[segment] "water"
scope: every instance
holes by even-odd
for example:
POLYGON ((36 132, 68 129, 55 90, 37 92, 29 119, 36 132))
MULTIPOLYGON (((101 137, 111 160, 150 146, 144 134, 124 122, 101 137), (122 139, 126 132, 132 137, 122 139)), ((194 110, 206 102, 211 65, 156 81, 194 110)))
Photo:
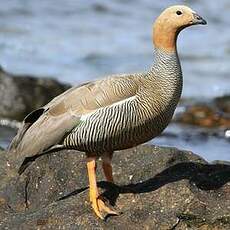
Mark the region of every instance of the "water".
POLYGON ((16 129, 5 126, 0 126, 0 146, 4 148, 5 149, 6 149, 12 139, 16 134, 16 129))
POLYGON ((213 129, 215 130, 208 130, 204 128, 197 128, 187 125, 180 125, 170 124, 161 136, 156 138, 149 143, 153 144, 174 147, 181 149, 191 151, 201 156, 206 160, 210 161, 219 160, 225 160, 230 161, 230 155, 229 151, 230 147, 230 138, 224 138, 225 134, 225 130, 219 129, 220 130, 213 129), (209 133, 209 135, 206 134, 209 133))
MULTIPOLYGON (((145 70, 151 65, 153 57, 153 50, 151 36, 153 22, 159 13, 166 7, 173 4, 186 4, 194 9, 208 21, 208 26, 195 26, 182 32, 178 41, 178 49, 180 54, 184 76, 184 84, 183 97, 199 99, 210 98, 230 93, 230 19, 229 15, 230 5, 230 0, 208 1, 210 0, 177 1, 167 0, 163 1, 141 0, 113 0, 109 1, 103 0, 64 0, 39 0, 12 0, 8 1, 0 0, 0 64, 8 71, 20 74, 31 74, 41 76, 51 76, 65 82, 76 84, 89 80, 96 79, 112 73, 119 73, 136 72, 145 70)), ((206 158, 210 156, 210 151, 205 151, 206 158)), ((221 141, 216 148, 222 148, 221 141)), ((177 141, 172 142, 177 146, 177 141)), ((217 154, 215 158, 221 158, 217 154)), ((194 149, 192 144, 190 150, 194 149)), ((201 153, 204 148, 200 148, 201 153)), ((202 142, 199 146, 202 147, 202 142)))

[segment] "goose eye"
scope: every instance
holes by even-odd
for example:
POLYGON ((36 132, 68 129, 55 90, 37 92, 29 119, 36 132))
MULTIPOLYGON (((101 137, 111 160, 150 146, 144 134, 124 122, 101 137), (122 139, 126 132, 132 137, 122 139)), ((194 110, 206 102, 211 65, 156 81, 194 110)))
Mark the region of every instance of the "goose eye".
POLYGON ((179 11, 176 11, 177 16, 178 15, 181 15, 182 13, 182 12, 178 10, 179 11))

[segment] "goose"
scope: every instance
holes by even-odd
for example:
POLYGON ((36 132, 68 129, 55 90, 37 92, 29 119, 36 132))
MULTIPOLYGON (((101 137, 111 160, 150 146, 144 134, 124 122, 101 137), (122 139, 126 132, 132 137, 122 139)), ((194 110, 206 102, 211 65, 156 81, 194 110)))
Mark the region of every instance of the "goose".
POLYGON ((106 180, 114 183, 111 162, 114 151, 130 148, 146 142, 159 135, 169 124, 181 95, 182 89, 182 73, 179 59, 177 51, 177 38, 180 31, 185 28, 193 25, 202 24, 207 24, 205 20, 189 7, 181 5, 175 5, 164 10, 156 20, 153 26, 154 62, 147 72, 129 74, 111 75, 103 79, 88 82, 70 89, 53 99, 46 105, 32 112, 24 118, 23 122, 16 135, 9 146, 9 151, 13 152, 15 158, 20 159, 20 166, 17 172, 22 173, 25 169, 25 162, 32 157, 41 154, 62 149, 72 149, 85 152, 89 183, 89 196, 92 208, 97 216, 102 219, 108 214, 116 215, 117 213, 112 208, 108 207, 100 196, 97 185, 96 174, 96 162, 98 158, 102 158, 102 167, 106 180))

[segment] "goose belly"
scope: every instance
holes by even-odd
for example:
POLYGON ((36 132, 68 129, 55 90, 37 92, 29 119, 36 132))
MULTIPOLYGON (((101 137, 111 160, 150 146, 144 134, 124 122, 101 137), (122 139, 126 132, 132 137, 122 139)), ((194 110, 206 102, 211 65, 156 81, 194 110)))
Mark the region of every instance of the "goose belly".
POLYGON ((129 148, 148 141, 161 133, 163 129, 167 126, 168 122, 161 120, 164 118, 155 117, 150 119, 146 119, 143 113, 138 110, 135 103, 129 103, 128 102, 116 106, 104 108, 97 111, 93 114, 88 117, 79 125, 65 138, 64 143, 65 146, 86 152, 92 152, 96 153, 111 152, 115 150, 119 150, 129 148), (164 124, 166 125, 159 125, 164 124))

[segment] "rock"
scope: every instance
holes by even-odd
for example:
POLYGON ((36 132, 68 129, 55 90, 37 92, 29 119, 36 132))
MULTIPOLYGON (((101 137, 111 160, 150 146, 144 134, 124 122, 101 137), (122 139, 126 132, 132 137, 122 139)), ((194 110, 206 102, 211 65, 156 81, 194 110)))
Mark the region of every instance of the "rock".
POLYGON ((40 107, 47 103, 53 98, 61 93, 71 86, 63 84, 55 80, 47 78, 36 78, 29 76, 16 76, 12 74, 7 73, 0 67, 0 118, 8 118, 17 120, 21 120, 29 113, 33 110, 40 107))
POLYGON ((222 111, 226 113, 230 114, 230 95, 225 95, 227 96, 219 97, 215 98, 214 101, 215 105, 222 111))
POLYGON ((116 185, 103 181, 101 165, 98 169, 98 184, 103 195, 111 205, 115 205, 116 210, 122 212, 119 216, 108 217, 106 221, 99 220, 92 212, 88 198, 88 181, 84 154, 76 151, 62 151, 39 157, 19 176, 15 173, 13 165, 9 165, 8 159, 12 157, 10 153, 0 152, 0 229, 7 229, 116 229, 230 229, 230 166, 225 164, 208 164, 205 160, 192 153, 171 148, 142 145, 137 147, 115 153, 113 162, 116 185))
POLYGON ((214 128, 218 127, 228 129, 226 128, 230 128, 230 96, 223 96, 225 97, 220 97, 215 99, 211 102, 202 102, 204 103, 199 102, 192 105, 186 106, 185 107, 185 112, 181 113, 177 116, 175 117, 175 121, 177 122, 189 124, 203 127, 214 128))

